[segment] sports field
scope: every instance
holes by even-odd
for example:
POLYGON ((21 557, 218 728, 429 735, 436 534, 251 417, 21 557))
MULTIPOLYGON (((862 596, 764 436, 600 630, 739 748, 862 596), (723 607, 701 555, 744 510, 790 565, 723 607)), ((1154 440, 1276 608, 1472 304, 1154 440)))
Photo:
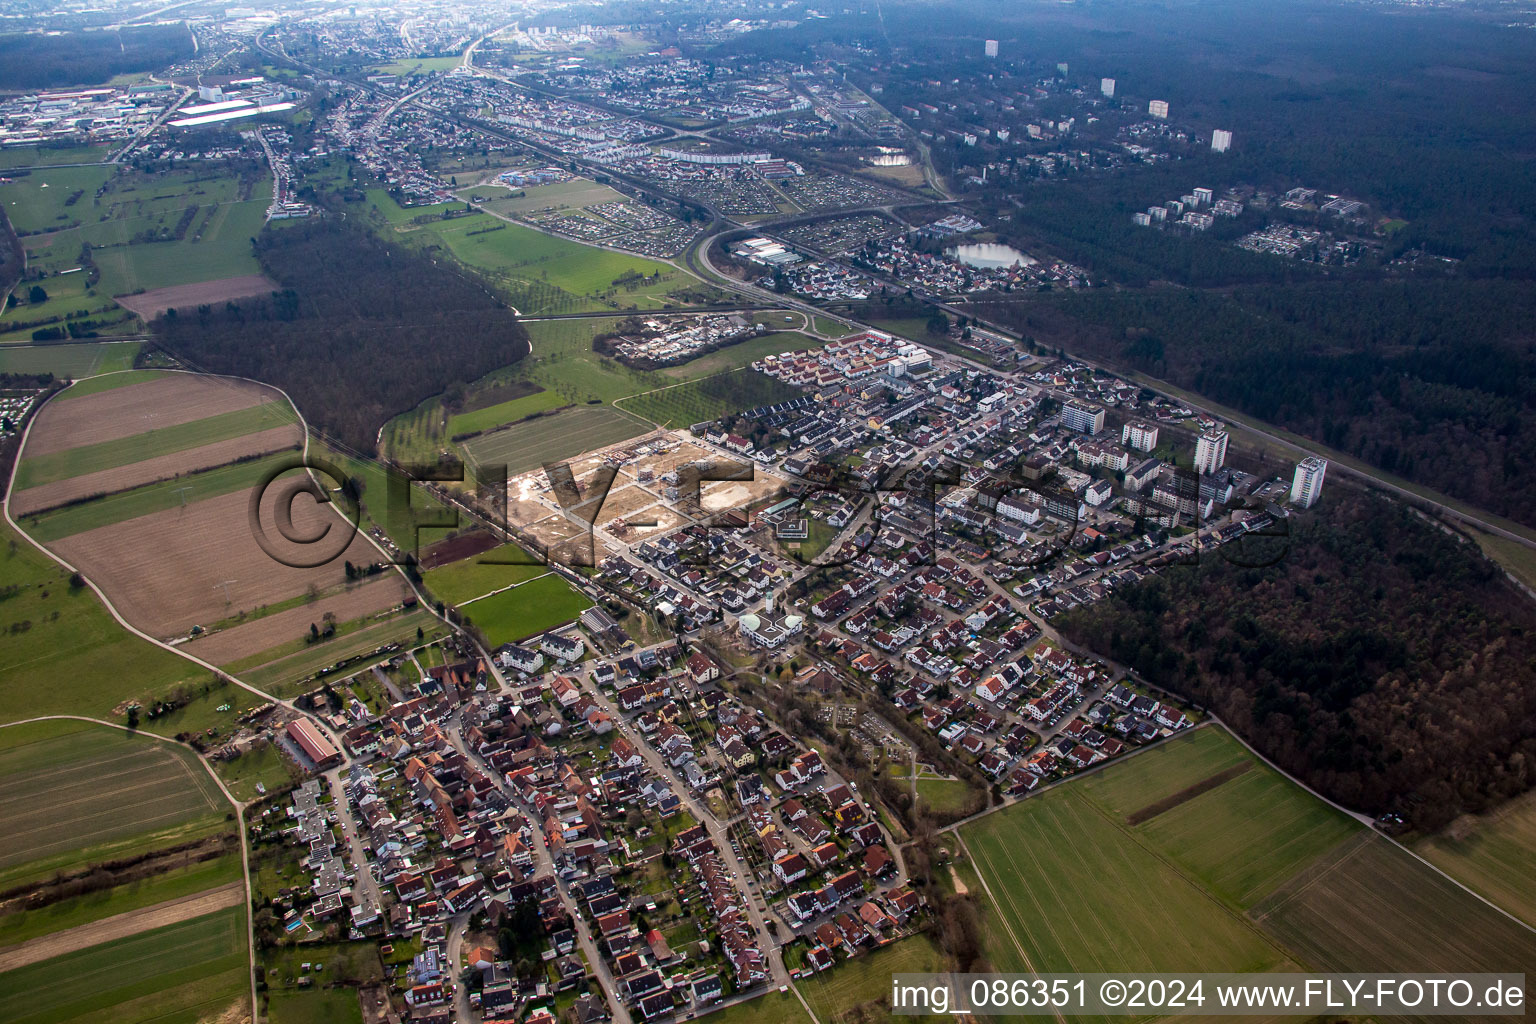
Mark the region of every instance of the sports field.
POLYGON ((423 577, 426 587, 435 598, 454 605, 543 575, 549 571, 548 567, 514 544, 509 543, 472 557, 426 572, 423 577))
POLYGON ((1516 970, 1536 961, 1536 937, 1365 828, 1262 765, 1221 728, 1200 729, 966 826, 962 834, 995 900, 1001 927, 990 931, 987 948, 995 964, 1049 970, 1265 970, 1293 966, 1338 971, 1406 971, 1431 969, 1516 970))
POLYGON ((651 425, 605 405, 582 405, 552 415, 516 424, 471 440, 462 446, 471 465, 505 465, 509 476, 513 476, 648 432, 651 425))
POLYGON ((216 1019, 242 999, 249 1000, 249 980, 244 909, 236 907, 0 974, 0 1018, 12 1024, 64 1024, 75 1021, 109 1019, 116 1024, 139 1024, 151 1021, 191 1022, 216 1019))
POLYGON ((1415 851, 1460 881, 1536 927, 1536 791, 1509 802, 1491 814, 1459 821, 1442 833, 1414 843, 1415 851))
POLYGON ((75 721, 56 721, 8 727, 0 732, 0 830, 8 838, 0 855, 0 883, 51 873, 62 866, 112 858, 189 839, 223 827, 228 804, 194 757, 169 744, 106 727, 75 721))
POLYGON ((461 606, 461 613, 484 633, 493 648, 541 633, 574 619, 593 603, 573 589, 560 576, 551 573, 495 595, 461 606))

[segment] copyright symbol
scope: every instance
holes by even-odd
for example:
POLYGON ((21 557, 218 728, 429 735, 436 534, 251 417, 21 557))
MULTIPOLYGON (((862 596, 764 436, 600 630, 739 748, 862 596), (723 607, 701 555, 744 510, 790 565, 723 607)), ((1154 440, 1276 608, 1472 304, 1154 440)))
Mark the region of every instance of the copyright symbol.
POLYGON ((248 512, 252 536, 267 555, 280 564, 297 569, 317 568, 341 556, 357 533, 361 509, 356 503, 339 518, 319 506, 332 502, 332 489, 340 490, 347 482, 345 474, 331 463, 311 457, 298 457, 278 462, 267 471, 252 489, 248 512), (295 504, 300 494, 308 494, 314 504, 295 504), (295 470, 303 471, 300 475, 284 476, 295 470), (268 532, 269 521, 276 536, 268 532))
POLYGON ((1111 978, 1100 986, 1100 998, 1105 1006, 1120 1006, 1126 1000, 1126 985, 1122 982, 1111 978))

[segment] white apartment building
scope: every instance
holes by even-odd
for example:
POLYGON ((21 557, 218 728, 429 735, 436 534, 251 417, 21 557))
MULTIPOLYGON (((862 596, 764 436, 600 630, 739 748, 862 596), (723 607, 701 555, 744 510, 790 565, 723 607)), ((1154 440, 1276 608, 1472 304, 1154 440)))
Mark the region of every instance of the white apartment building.
POLYGON ((1320 498, 1327 467, 1326 460, 1315 457, 1307 457, 1300 461, 1296 468, 1290 495, 1291 503, 1309 509, 1320 498))
POLYGON ((1218 429, 1214 429, 1202 433, 1197 442, 1194 467, 1197 472, 1203 475, 1213 474, 1224 465, 1228 442, 1228 432, 1218 429))

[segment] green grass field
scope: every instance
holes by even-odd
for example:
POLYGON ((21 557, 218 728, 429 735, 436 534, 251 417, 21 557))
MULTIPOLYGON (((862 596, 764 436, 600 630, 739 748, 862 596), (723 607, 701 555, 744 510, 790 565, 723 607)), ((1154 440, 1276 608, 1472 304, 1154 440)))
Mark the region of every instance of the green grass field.
POLYGON ((0 630, 12 636, 25 635, 25 643, 14 639, 0 646, 0 720, 9 721, 40 715, 68 713, 110 717, 113 708, 125 699, 163 695, 183 685, 198 689, 205 682, 207 673, 181 658, 141 640, 119 627, 89 589, 72 589, 63 568, 21 538, 8 525, 0 524, 0 582, 19 589, 0 603, 0 630))
POLYGON ((206 217, 207 225, 198 241, 187 240, 143 243, 102 250, 94 257, 101 270, 101 291, 113 295, 260 273, 261 267, 251 250, 249 240, 263 229, 270 197, 221 204, 206 214, 200 212, 194 228, 206 217))
POLYGON ((450 437, 492 429, 504 423, 510 423, 535 413, 548 411, 567 404, 564 398, 556 393, 545 390, 451 417, 448 424, 447 431, 450 437))
POLYGON ((394 228, 395 237, 420 248, 441 247, 463 264, 494 280, 510 302, 524 315, 627 309, 657 309, 669 306, 685 306, 681 293, 692 293, 715 299, 715 290, 670 264, 570 241, 481 212, 450 219, 432 219, 436 214, 466 208, 457 203, 402 209, 381 189, 367 193, 382 229, 394 228))
POLYGON ((183 498, 178 489, 191 486, 194 490, 185 496, 188 501, 200 501, 254 486, 264 473, 291 461, 297 453, 297 447, 287 451, 244 462, 235 463, 142 486, 48 512, 22 517, 20 521, 29 534, 45 543, 102 526, 124 521, 178 506, 183 498))
POLYGON ((431 459, 451 445, 450 436, 477 430, 488 431, 459 445, 470 465, 503 463, 512 476, 647 432, 648 424, 641 419, 688 424, 738 410, 797 396, 800 392, 749 371, 726 375, 765 355, 818 346, 817 340, 796 332, 780 332, 757 337, 663 371, 636 370, 592 350, 593 338, 617 325, 604 317, 527 322, 533 352, 525 359, 476 381, 468 390, 471 397, 523 380, 541 387, 543 391, 454 416, 444 428, 442 408, 436 398, 389 422, 385 430, 385 448, 397 459, 431 459), (575 407, 519 424, 516 419, 563 405, 575 407), (500 423, 513 423, 504 429, 493 429, 500 423), (673 390, 642 395, 665 387, 673 390))
POLYGON ((775 990, 766 994, 707 1015, 701 1019, 710 1024, 782 1024, 808 1024, 809 1018, 799 1001, 792 993, 781 993, 775 990))
POLYGON ((461 613, 483 632, 491 645, 496 647, 542 633, 574 619, 593 603, 573 589, 559 575, 549 574, 517 587, 462 606, 461 613))
POLYGON ((447 57, 421 57, 407 58, 374 67, 374 73, 389 73, 404 76, 419 72, 446 71, 458 66, 463 58, 456 56, 447 57))
POLYGON ((0 345, 0 373, 33 374, 50 373, 59 378, 80 378, 130 369, 141 347, 141 342, 96 342, 77 344, 20 344, 0 345))
POLYGON ((747 367, 637 396, 620 402, 618 407, 661 425, 677 428, 739 412, 792 400, 804 394, 799 390, 747 367))
POLYGON ((1337 812, 1255 760, 1223 729, 1203 728, 971 824, 962 834, 998 904, 993 910, 1007 927, 989 930, 988 953, 1001 969, 1065 970, 1266 970, 1290 964, 1319 970, 1372 971, 1451 969, 1511 971, 1536 961, 1536 936, 1456 887, 1341 812, 1337 812))
POLYGON ((1138 843, 1087 798, 1068 785, 966 826, 964 840, 999 904, 995 909, 1005 926, 988 930, 985 946, 995 969, 1007 971, 1252 971, 1278 969, 1288 960, 1259 930, 1213 900, 1169 864, 1138 843))
POLYGON ((1266 929, 1318 969, 1329 971, 1454 971, 1481 972, 1528 971, 1536 962, 1536 933, 1487 906, 1382 837, 1364 833, 1336 856, 1321 860, 1253 910, 1266 929))
POLYGON ((427 571, 423 577, 426 587, 435 598, 453 605, 541 576, 549 571, 546 566, 514 544, 509 543, 468 559, 427 571))
POLYGON ((261 795, 257 788, 259 782, 269 792, 300 778, 303 772, 271 742, 261 742, 234 759, 215 762, 215 769, 224 783, 239 800, 245 801, 257 799, 261 795))
MULTIPOLYGON (((408 552, 415 552, 418 539, 412 536, 401 508, 401 515, 390 515, 389 480, 385 467, 378 462, 345 455, 312 440, 310 449, 313 457, 331 462, 342 472, 357 478, 362 484, 362 525, 364 529, 375 526, 384 531, 397 546, 408 552)), ((443 508, 441 502, 417 485, 410 488, 411 509, 419 516, 430 517, 443 508)), ((421 530, 419 542, 422 549, 450 531, 435 528, 421 530)))
POLYGON ((969 785, 962 780, 920 779, 916 784, 917 792, 923 807, 932 812, 943 815, 954 815, 962 813, 975 799, 980 810, 979 793, 974 793, 969 785))
POLYGON ((1536 792, 1511 801, 1491 814, 1470 819, 1441 834, 1425 838, 1414 844, 1414 850, 1463 883, 1531 924, 1536 926, 1536 842, 1536 792))
POLYGON ((362 1024, 363 1018, 357 990, 349 987, 332 989, 297 989, 272 992, 269 998, 267 1020, 272 1024, 362 1024))
POLYGON ((115 858, 223 830, 229 805, 195 757, 177 746, 103 726, 68 719, 11 726, 0 731, 0 778, 4 783, 0 803, 0 829, 8 838, 0 857, 0 886, 52 873, 62 867, 115 858))
POLYGON ((8 146, 0 150, 0 168, 11 169, 55 165, 98 162, 105 159, 111 154, 113 147, 109 145, 50 145, 46 146, 8 146))
POLYGON ((25 236, 38 232, 59 230, 94 218, 91 196, 117 172, 115 167, 98 165, 94 166, 40 169, 13 179, 0 187, 0 201, 17 232, 25 236), (71 204, 69 199, 77 192, 84 193, 71 204))
POLYGON ((213 416, 118 438, 113 440, 24 458, 17 473, 15 486, 18 490, 133 463, 296 422, 296 414, 288 402, 275 399, 213 416))
POLYGON ((108 917, 137 910, 167 901, 186 897, 242 879, 241 859, 238 853, 229 853, 198 863, 172 869, 138 881, 58 901, 39 908, 20 910, 0 916, 0 935, 5 945, 20 943, 44 935, 72 928, 108 917))
POLYGON ((14 1024, 56 1024, 89 1019, 110 1019, 118 1024, 165 1021, 189 1024, 199 1020, 216 1018, 243 998, 250 998, 244 910, 238 907, 140 934, 110 944, 84 949, 0 975, 0 1018, 14 1024))
POLYGON ((472 466, 505 464, 509 475, 516 475, 648 432, 652 428, 649 424, 604 405, 582 405, 553 415, 517 424, 476 438, 462 446, 472 466))
POLYGON ((946 970, 945 959, 927 935, 916 935, 846 961, 840 960, 834 968, 795 983, 822 1024, 834 1024, 847 1018, 882 1020, 887 1019, 892 975, 899 973, 932 973, 946 970), (870 1018, 856 1018, 854 1012, 859 1008, 871 1008, 874 1012, 870 1018))
MULTIPOLYGON (((625 196, 609 187, 584 178, 579 178, 566 182, 529 187, 516 190, 524 193, 521 197, 493 199, 483 204, 499 213, 512 214, 549 209, 581 209, 593 205, 627 200, 625 196)), ((481 191, 485 186, 461 190, 460 194, 481 191)))
POLYGON ((146 382, 166 376, 173 371, 154 369, 146 369, 134 370, 130 369, 125 372, 104 373, 86 380, 77 380, 53 400, 61 402, 96 394, 133 384, 146 382))

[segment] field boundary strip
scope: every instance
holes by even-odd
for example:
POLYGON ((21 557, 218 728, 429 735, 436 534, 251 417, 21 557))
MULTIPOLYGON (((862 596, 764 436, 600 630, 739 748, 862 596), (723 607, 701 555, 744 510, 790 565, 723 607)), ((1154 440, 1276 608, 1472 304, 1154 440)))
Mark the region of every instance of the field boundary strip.
POLYGON ((1126 816, 1125 825, 1134 827, 1218 787, 1250 771, 1254 763, 1246 760, 1211 775, 1183 789, 1144 806, 1126 816))

